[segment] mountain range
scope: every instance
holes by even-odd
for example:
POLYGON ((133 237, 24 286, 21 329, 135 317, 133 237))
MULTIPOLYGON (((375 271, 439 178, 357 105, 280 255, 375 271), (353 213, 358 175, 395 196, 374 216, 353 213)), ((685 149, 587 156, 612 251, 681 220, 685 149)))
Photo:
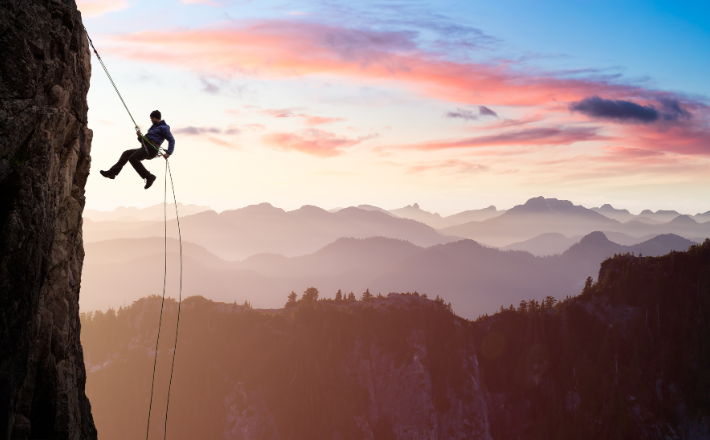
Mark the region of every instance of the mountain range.
MULTIPOLYGON (((84 210, 83 216, 85 220, 88 219, 95 222, 104 221, 132 222, 145 221, 162 221, 166 213, 168 219, 175 219, 175 204, 168 204, 165 214, 163 203, 140 209, 135 207, 119 207, 111 211, 103 211, 88 209, 84 210)), ((177 203, 178 213, 182 216, 186 216, 210 210, 212 209, 208 206, 201 206, 192 204, 186 205, 177 203)))
MULTIPOLYGON (((309 205, 289 212, 266 204, 262 204, 225 212, 204 211, 183 217, 181 223, 186 240, 200 245, 224 259, 237 260, 261 253, 272 253, 289 257, 309 254, 342 237, 365 238, 378 236, 405 240, 423 247, 469 238, 486 245, 511 250, 525 250, 539 256, 560 253, 583 236, 593 231, 602 231, 615 242, 626 245, 632 245, 662 234, 675 234, 699 243, 710 234, 710 222, 699 222, 690 216, 679 215, 664 223, 656 219, 667 219, 673 215, 663 211, 654 212, 655 219, 636 216, 625 222, 610 218, 599 212, 610 213, 613 208, 609 205, 593 209, 575 205, 568 201, 538 197, 505 211, 498 211, 495 207, 469 211, 444 218, 422 210, 416 204, 390 212, 370 205, 327 211, 309 205), (436 230, 426 223, 441 224, 452 219, 462 223, 436 230), (472 218, 486 219, 466 221, 472 218)), ((87 243, 116 238, 138 238, 164 235, 162 222, 93 221, 87 218, 84 223, 84 238, 87 243)), ((169 236, 177 238, 177 226, 174 220, 168 223, 169 236)))
MULTIPOLYGON (((522 251, 503 251, 468 240, 423 247, 401 240, 379 237, 362 239, 341 238, 311 254, 293 257, 270 254, 255 255, 237 262, 223 260, 199 245, 183 241, 184 265, 183 296, 201 295, 212 300, 243 303, 247 301, 260 308, 281 307, 290 291, 302 292, 309 287, 316 287, 327 297, 332 297, 337 290, 359 294, 368 289, 374 293, 404 292, 437 293, 446 296, 459 316, 471 318, 497 310, 502 305, 516 304, 522 299, 541 299, 549 295, 561 298, 579 293, 587 277, 594 276, 599 263, 615 254, 630 253, 649 255, 661 255, 673 250, 684 250, 693 243, 681 237, 672 235, 659 236, 632 246, 623 246, 611 241, 600 231, 586 236, 559 256, 537 257, 522 251)), ((105 309, 131 303, 139 298, 162 292, 164 260, 162 239, 155 238, 119 239, 87 244, 87 253, 82 280, 81 310, 105 309)), ((168 239, 168 295, 177 298, 179 257, 177 239, 168 239)))
MULTIPOLYGON (((547 233, 558 233, 567 237, 587 234, 593 231, 607 231, 639 238, 671 233, 699 242, 710 235, 710 222, 699 223, 688 215, 679 215, 664 223, 651 219, 634 218, 624 223, 606 216, 597 211, 576 205, 569 201, 538 197, 529 200, 524 204, 513 207, 499 216, 482 221, 474 221, 438 230, 444 234, 468 238, 490 245, 503 247, 547 233)), ((656 218, 670 218, 663 213, 656 218)))
MULTIPOLYGON (((454 241, 459 238, 441 234, 429 226, 413 220, 400 218, 379 211, 354 208, 346 208, 333 213, 314 206, 306 206, 288 212, 265 203, 240 209, 220 212, 207 211, 180 218, 180 225, 183 236, 186 240, 203 246, 223 259, 235 260, 262 253, 272 253, 288 256, 305 255, 313 252, 342 237, 364 238, 378 236, 406 240, 418 246, 428 246, 454 241)), ((165 227, 161 222, 139 223, 113 222, 88 222, 84 223, 84 238, 86 242, 100 241, 117 238, 139 238, 163 236, 165 227)), ((178 238, 178 231, 176 221, 168 221, 168 237, 178 238)))

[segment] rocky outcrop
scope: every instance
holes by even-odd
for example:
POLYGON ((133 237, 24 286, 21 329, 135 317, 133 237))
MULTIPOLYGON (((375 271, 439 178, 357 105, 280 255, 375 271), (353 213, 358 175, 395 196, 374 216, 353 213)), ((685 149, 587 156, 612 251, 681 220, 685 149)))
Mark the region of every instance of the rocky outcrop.
POLYGON ((90 77, 90 54, 80 15, 73 0, 1 0, 0 6, 0 169, 0 439, 91 439, 97 436, 85 390, 86 376, 81 345, 78 301, 82 264, 84 256, 81 231, 85 184, 89 173, 92 132, 87 127, 87 95, 90 77))

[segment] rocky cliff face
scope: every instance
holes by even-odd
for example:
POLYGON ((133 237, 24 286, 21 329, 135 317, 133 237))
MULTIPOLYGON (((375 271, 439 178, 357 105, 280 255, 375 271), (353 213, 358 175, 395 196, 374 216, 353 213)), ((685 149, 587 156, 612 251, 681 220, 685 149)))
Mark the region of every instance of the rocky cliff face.
POLYGON ((84 256, 81 231, 85 184, 89 173, 91 132, 87 127, 87 95, 90 77, 90 54, 80 15, 73 0, 1 0, 0 6, 0 178, 0 439, 79 439, 97 438, 89 403, 84 391, 86 377, 80 340, 78 301, 82 264, 84 256))

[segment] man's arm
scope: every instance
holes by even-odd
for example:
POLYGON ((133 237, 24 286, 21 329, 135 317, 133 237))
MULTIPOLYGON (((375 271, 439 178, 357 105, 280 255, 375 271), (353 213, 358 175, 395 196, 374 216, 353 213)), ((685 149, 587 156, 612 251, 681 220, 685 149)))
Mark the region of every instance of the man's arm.
POLYGON ((167 153, 168 155, 172 155, 174 148, 175 144, 175 140, 168 127, 167 126, 163 126, 163 133, 164 137, 168 142, 168 148, 167 153))

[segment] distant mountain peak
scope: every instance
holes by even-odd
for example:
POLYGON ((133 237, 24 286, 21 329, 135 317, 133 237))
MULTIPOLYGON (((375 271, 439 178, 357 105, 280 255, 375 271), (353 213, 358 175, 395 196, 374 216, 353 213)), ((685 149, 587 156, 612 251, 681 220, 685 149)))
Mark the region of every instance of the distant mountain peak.
POLYGON ((626 209, 618 209, 614 208, 611 204, 605 204, 598 208, 592 208, 592 209, 602 213, 611 213, 626 214, 631 215, 630 212, 626 209))
POLYGON ((584 245, 597 245, 601 244, 612 243, 604 233, 600 231, 595 231, 590 233, 585 236, 580 240, 579 244, 584 245))
POLYGON ((543 210, 553 212, 560 210, 569 209, 574 207, 573 202, 566 200, 560 200, 555 198, 551 198, 547 199, 542 196, 529 199, 523 206, 530 208, 533 208, 537 210, 543 210))
POLYGON ((541 196, 527 200, 525 204, 516 206, 507 211, 504 215, 509 216, 519 213, 526 214, 553 214, 584 215, 596 217, 603 217, 602 215, 594 211, 578 205, 574 205, 571 201, 565 200, 561 200, 554 198, 546 198, 541 196))
POLYGON ((694 225, 698 223, 698 222, 691 217, 687 215, 679 215, 672 220, 668 223, 677 224, 681 224, 694 225))

